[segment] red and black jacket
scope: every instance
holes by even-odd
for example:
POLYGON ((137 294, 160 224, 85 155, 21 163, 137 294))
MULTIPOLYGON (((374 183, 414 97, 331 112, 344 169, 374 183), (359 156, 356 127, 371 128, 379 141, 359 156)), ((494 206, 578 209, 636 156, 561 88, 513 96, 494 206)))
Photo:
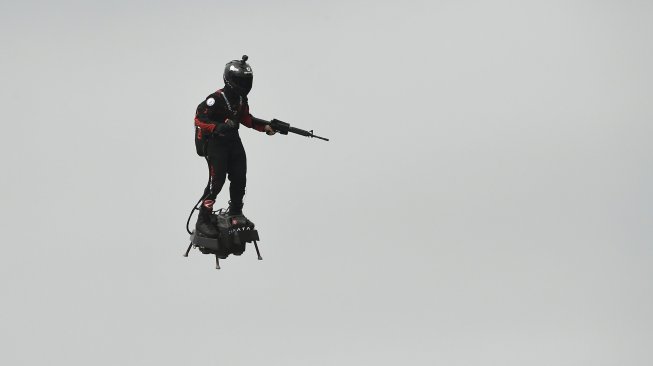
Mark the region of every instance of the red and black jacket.
POLYGON ((230 102, 226 97, 222 89, 221 89, 208 96, 203 102, 198 105, 194 122, 196 127, 197 139, 203 140, 207 138, 214 137, 229 139, 239 139, 238 130, 238 125, 241 124, 261 132, 265 131, 265 125, 254 122, 249 111, 248 99, 244 96, 235 102, 230 102), (226 119, 230 119, 237 123, 236 128, 225 128, 226 119))

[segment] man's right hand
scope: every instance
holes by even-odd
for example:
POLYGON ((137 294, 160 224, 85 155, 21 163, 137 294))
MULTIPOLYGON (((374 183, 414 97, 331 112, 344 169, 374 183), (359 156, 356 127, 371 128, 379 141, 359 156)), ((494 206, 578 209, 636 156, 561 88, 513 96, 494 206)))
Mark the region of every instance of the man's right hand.
POLYGON ((236 122, 231 119, 226 119, 224 123, 225 124, 228 126, 226 129, 233 129, 237 128, 237 122, 236 122))
POLYGON ((213 133, 219 135, 221 135, 226 132, 232 130, 236 129, 238 127, 238 123, 231 119, 227 119, 222 123, 220 123, 215 126, 218 126, 214 129, 213 133))

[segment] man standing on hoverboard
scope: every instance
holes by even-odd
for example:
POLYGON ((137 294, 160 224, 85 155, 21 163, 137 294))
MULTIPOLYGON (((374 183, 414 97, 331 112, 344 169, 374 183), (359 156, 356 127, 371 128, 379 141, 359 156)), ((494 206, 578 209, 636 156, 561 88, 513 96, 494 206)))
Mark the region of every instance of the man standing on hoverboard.
POLYGON ((253 75, 250 65, 246 62, 248 58, 245 54, 241 60, 234 60, 226 64, 223 74, 224 87, 211 94, 197 106, 195 121, 196 131, 195 141, 198 154, 207 158, 210 175, 209 183, 205 190, 199 211, 195 232, 205 237, 214 238, 218 236, 218 229, 211 221, 212 210, 217 195, 221 190, 228 176, 230 183, 229 191, 230 195, 228 215, 242 215, 243 200, 246 184, 246 154, 237 130, 241 124, 261 132, 265 132, 269 135, 273 135, 277 132, 270 126, 262 123, 250 114, 247 96, 252 87, 253 75))

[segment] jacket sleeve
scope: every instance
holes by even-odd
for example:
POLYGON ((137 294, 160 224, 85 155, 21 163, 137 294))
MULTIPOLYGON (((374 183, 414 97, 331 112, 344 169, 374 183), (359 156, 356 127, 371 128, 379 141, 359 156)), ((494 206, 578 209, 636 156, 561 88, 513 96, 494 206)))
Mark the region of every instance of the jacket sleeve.
POLYGON ((215 98, 212 94, 211 96, 207 97, 203 102, 199 104, 197 108, 194 122, 195 126, 199 127, 202 133, 212 134, 217 127, 216 123, 224 121, 217 121, 216 118, 217 113, 216 108, 216 102, 215 98))
POLYGON ((241 123, 247 127, 252 128, 258 131, 263 132, 265 131, 265 125, 259 123, 255 123, 252 118, 252 116, 249 111, 249 107, 247 103, 244 108, 242 121, 241 123))

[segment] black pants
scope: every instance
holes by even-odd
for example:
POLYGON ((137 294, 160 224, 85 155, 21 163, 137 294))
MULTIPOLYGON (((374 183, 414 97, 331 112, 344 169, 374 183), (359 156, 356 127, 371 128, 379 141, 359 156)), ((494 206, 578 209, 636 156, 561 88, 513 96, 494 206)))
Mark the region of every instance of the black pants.
POLYGON ((247 167, 245 150, 240 139, 226 140, 211 141, 211 145, 209 148, 208 162, 211 180, 205 190, 203 206, 211 209, 219 192, 221 191, 227 177, 230 182, 229 192, 231 203, 237 205, 242 204, 246 186, 246 173, 247 167))

